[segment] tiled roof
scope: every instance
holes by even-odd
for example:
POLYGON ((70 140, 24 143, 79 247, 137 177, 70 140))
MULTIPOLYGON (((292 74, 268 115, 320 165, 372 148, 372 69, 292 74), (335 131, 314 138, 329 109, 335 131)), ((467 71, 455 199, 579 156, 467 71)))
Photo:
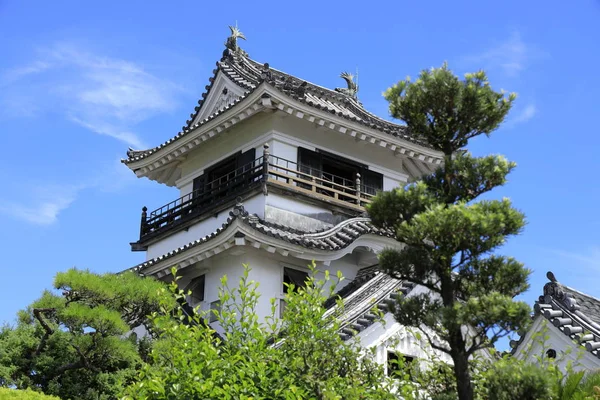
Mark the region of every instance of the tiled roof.
POLYGON ((140 160, 184 136, 198 127, 212 120, 244 99, 262 83, 266 82, 280 92, 310 106, 333 114, 401 139, 427 147, 430 147, 425 141, 409 133, 406 127, 383 119, 365 110, 362 104, 349 95, 313 84, 291 75, 271 68, 268 63, 260 63, 249 58, 243 53, 226 50, 222 59, 216 64, 217 68, 213 70, 214 76, 210 79, 211 83, 206 86, 206 91, 202 96, 186 124, 178 134, 164 143, 154 148, 146 150, 136 150, 130 149, 127 153, 128 159, 122 162, 129 163, 140 160), (194 123, 211 89, 219 70, 237 85, 245 90, 244 94, 234 102, 222 109, 217 111, 201 121, 194 123))
MULTIPOLYGON (((552 272, 548 272, 547 276, 550 281, 544 286, 543 294, 534 305, 535 314, 544 317, 564 334, 579 344, 594 355, 600 358, 600 300, 559 283, 552 272)), ((510 341, 514 353, 526 335, 522 335, 518 341, 510 341)))
POLYGON ((365 110, 361 103, 346 94, 310 83, 301 79, 270 67, 268 63, 263 64, 243 56, 234 56, 224 59, 227 63, 236 65, 236 69, 244 76, 257 82, 265 81, 291 97, 319 109, 321 109, 388 134, 428 147, 427 143, 409 133, 406 127, 383 119, 365 110))
POLYGON ((234 221, 238 220, 251 227, 258 232, 281 240, 289 243, 307 248, 329 251, 340 250, 348 246, 361 236, 369 234, 373 234, 388 237, 394 237, 394 233, 389 230, 380 229, 372 225, 369 218, 359 217, 346 220, 333 227, 317 231, 299 231, 285 226, 264 221, 254 214, 250 214, 239 204, 234 207, 226 221, 215 231, 201 238, 160 256, 144 262, 130 269, 141 272, 145 269, 172 257, 209 241, 224 232, 234 221))
POLYGON ((377 308, 379 313, 384 314, 391 311, 394 303, 398 297, 408 294, 415 285, 394 278, 379 270, 376 266, 370 267, 367 273, 361 275, 361 270, 355 279, 337 294, 344 300, 341 308, 337 306, 331 307, 325 315, 337 318, 341 323, 340 335, 342 339, 347 340, 377 322, 379 318, 373 310, 377 308))
MULTIPOLYGON (((325 302, 326 311, 323 318, 335 318, 341 323, 339 334, 342 340, 347 341, 377 322, 387 313, 392 311, 392 306, 400 296, 407 296, 415 285, 395 279, 379 270, 378 265, 360 269, 354 280, 344 287, 325 302), (338 306, 336 301, 342 298, 342 307, 338 306)), ((274 345, 279 347, 285 338, 274 339, 274 345)))
POLYGON ((165 142, 153 148, 145 150, 136 150, 129 148, 127 152, 127 159, 121 160, 125 165, 142 159, 147 157, 170 144, 184 137, 194 129, 211 121, 237 105, 250 95, 254 91, 252 90, 246 92, 240 97, 220 110, 218 110, 191 128, 185 127, 176 135, 165 142))

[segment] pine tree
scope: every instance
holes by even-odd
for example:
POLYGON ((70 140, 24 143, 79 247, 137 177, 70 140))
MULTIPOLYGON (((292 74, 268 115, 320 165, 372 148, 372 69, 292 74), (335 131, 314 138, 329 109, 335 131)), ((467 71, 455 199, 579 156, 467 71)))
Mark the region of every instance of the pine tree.
POLYGON ((525 223, 524 215, 512 207, 508 199, 475 201, 479 196, 505 183, 507 174, 516 166, 501 156, 474 157, 464 149, 470 139, 482 135, 489 136, 502 123, 516 98, 515 94, 506 95, 491 88, 484 71, 468 74, 461 81, 445 64, 440 68, 423 71, 414 83, 409 78, 396 84, 385 92, 392 116, 404 121, 412 134, 427 142, 444 155, 444 163, 434 173, 415 183, 378 195, 369 208, 369 214, 376 225, 393 229, 397 240, 404 244, 401 250, 387 249, 380 256, 380 266, 390 275, 427 287, 431 292, 399 300, 394 312, 398 323, 420 328, 432 347, 450 355, 453 361, 459 400, 473 399, 473 392, 468 359, 478 351, 493 346, 497 340, 512 331, 524 329, 529 321, 529 306, 512 298, 528 289, 527 279, 530 272, 517 260, 494 253, 507 237, 519 234, 525 223))
POLYGON ((56 275, 54 282, 55 291, 45 291, 40 298, 19 314, 16 327, 6 326, 0 328, 0 387, 29 388, 66 399, 104 399, 115 398, 122 386, 133 381, 149 350, 147 340, 137 340, 135 334, 128 334, 131 329, 140 326, 148 326, 148 314, 157 310, 162 302, 175 301, 171 296, 165 298, 159 292, 165 285, 151 278, 142 278, 131 272, 120 274, 97 274, 87 271, 72 269, 56 275))

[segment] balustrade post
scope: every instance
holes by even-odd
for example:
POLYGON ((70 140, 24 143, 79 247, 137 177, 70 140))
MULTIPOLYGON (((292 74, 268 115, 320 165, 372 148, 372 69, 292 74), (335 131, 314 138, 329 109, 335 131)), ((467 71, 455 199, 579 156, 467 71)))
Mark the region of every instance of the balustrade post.
POLYGON ((360 173, 356 173, 356 178, 355 187, 357 199, 357 203, 360 207, 361 203, 361 177, 360 173))
POLYGON ((269 145, 268 143, 265 143, 263 147, 263 191, 264 195, 268 195, 267 188, 267 184, 269 172, 269 160, 270 156, 269 145))
POLYGON ((145 205, 142 209, 141 219, 140 230, 140 239, 141 239, 145 232, 145 226, 147 222, 147 208, 145 205))

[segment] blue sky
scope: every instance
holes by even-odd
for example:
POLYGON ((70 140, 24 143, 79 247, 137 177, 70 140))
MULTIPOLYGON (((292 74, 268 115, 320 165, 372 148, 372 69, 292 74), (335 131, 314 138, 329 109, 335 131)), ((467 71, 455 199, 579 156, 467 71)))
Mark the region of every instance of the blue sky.
POLYGON ((524 297, 531 303, 541 294, 546 272, 552 270, 561 282, 600 298, 600 242, 598 130, 600 75, 595 72, 600 62, 600 1, 491 2, 471 1, 399 2, 226 2, 74 2, 4 1, 0 1, 0 133, 3 145, 0 166, 0 242, 3 287, 0 293, 0 320, 13 321, 14 315, 50 286, 54 273, 74 266, 100 272, 121 270, 141 262, 143 253, 131 253, 128 245, 138 237, 141 206, 155 208, 177 197, 177 191, 136 177, 118 162, 129 146, 140 148, 156 145, 177 133, 195 106, 221 53, 231 24, 237 23, 248 39, 242 45, 252 58, 332 89, 343 84, 338 73, 359 69, 360 99, 369 110, 384 117, 389 113, 381 93, 396 81, 447 60, 457 74, 486 68, 494 87, 516 92, 520 95, 504 126, 489 139, 479 138, 470 145, 475 154, 502 153, 519 164, 508 185, 492 193, 494 197, 508 196, 527 215, 528 225, 523 235, 511 239, 501 252, 517 257, 533 270, 530 292, 524 297))

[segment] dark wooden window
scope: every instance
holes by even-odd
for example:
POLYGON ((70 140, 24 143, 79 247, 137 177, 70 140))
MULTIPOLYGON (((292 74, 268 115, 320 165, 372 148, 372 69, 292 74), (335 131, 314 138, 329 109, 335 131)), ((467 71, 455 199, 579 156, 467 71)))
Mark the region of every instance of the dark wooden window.
MULTIPOLYGON (((306 287, 308 276, 308 272, 296 269, 284 267, 283 272, 283 276, 282 293, 288 294, 291 289, 290 285, 293 285, 293 291, 295 292, 302 287, 306 287)), ((283 314, 285 311, 287 303, 285 299, 281 297, 279 304, 279 312, 280 318, 283 318, 283 314)))
POLYGON ((193 197, 200 197, 203 193, 206 180, 206 178, 205 174, 202 174, 194 179, 193 182, 193 197))
POLYGON ((347 187, 354 187, 357 173, 361 174, 361 179, 362 191, 370 194, 375 195, 377 191, 383 190, 383 175, 377 172, 372 171, 366 166, 336 155, 322 151, 313 151, 303 148, 298 148, 298 159, 299 171, 347 187))
POLYGON ((322 168, 322 161, 321 154, 304 148, 298 148, 298 163, 300 172, 306 173, 306 174, 314 176, 320 176, 322 168))
POLYGON ((252 166, 252 162, 256 159, 255 154, 255 148, 252 148, 241 154, 237 157, 237 168, 245 167, 243 169, 244 172, 248 171, 251 167, 252 166))
POLYGON ((223 160, 209 168, 201 175, 194 179, 193 184, 194 198, 203 197, 210 198, 210 202, 226 197, 231 194, 232 188, 252 182, 246 181, 240 175, 250 170, 255 159, 255 149, 252 148, 243 153, 237 153, 223 160))
POLYGON ((361 173, 361 183, 363 186, 362 191, 369 194, 374 195, 379 191, 383 190, 383 175, 379 173, 367 169, 363 169, 361 173))

